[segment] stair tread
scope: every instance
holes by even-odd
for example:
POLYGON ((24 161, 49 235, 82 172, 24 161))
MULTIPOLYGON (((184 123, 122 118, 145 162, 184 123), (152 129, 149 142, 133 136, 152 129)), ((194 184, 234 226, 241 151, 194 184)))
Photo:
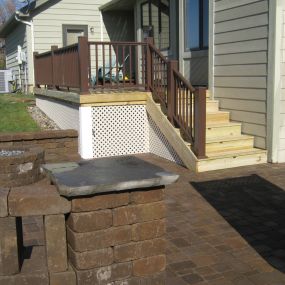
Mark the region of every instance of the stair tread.
POLYGON ((217 151, 210 153, 212 152, 207 153, 208 158, 202 159, 203 160, 210 160, 214 159, 225 158, 235 156, 242 156, 254 154, 266 154, 267 152, 267 151, 262 149, 256 148, 244 148, 246 149, 230 150, 226 150, 221 152, 217 152, 217 151))
POLYGON ((222 137, 211 138, 207 139, 206 143, 213 143, 220 142, 237 141, 242 140, 253 139, 253 136, 245 135, 241 134, 241 135, 230 136, 222 137))
POLYGON ((236 126, 240 126, 243 124, 236 122, 229 122, 221 123, 223 122, 219 123, 220 122, 216 123, 211 123, 206 125, 206 128, 212 128, 227 127, 236 126))
POLYGON ((217 110, 219 111, 214 111, 206 112, 206 114, 212 114, 210 115, 217 114, 228 114, 231 112, 227 111, 223 111, 217 110))

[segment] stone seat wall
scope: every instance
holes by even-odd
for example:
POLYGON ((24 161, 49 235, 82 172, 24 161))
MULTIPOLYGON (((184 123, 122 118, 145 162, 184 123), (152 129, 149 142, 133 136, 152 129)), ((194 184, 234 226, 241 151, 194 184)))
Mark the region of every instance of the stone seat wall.
POLYGON ((165 252, 165 216, 164 193, 163 187, 140 190, 131 190, 124 192, 99 194, 83 198, 67 199, 59 195, 55 186, 50 184, 48 178, 32 185, 7 189, 0 189, 0 284, 11 285, 19 284, 44 285, 82 285, 95 284, 124 285, 150 284, 157 285, 164 284, 165 280, 164 273, 166 263, 165 252), (40 215, 44 217, 45 246, 43 251, 45 255, 39 253, 42 249, 33 249, 32 255, 43 257, 43 268, 37 269, 37 260, 34 261, 35 266, 34 271, 30 271, 28 264, 31 260, 23 259, 23 249, 21 217, 40 215))

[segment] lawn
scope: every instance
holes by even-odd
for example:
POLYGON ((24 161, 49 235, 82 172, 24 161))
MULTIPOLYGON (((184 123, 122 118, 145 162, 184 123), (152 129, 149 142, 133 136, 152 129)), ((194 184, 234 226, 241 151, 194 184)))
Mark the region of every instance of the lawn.
POLYGON ((17 132, 32 131, 36 131, 40 129, 34 121, 29 114, 27 110, 27 106, 34 103, 35 98, 31 95, 15 94, 0 94, 0 132, 17 132))

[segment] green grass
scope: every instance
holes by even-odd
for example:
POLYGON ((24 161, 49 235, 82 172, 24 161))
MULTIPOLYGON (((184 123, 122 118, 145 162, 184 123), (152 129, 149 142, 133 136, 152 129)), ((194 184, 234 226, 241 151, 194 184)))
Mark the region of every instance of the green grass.
POLYGON ((28 113, 27 108, 28 104, 33 104, 35 99, 32 95, 14 94, 0 94, 0 132, 17 132, 32 131, 36 131, 40 129, 35 122, 28 113))

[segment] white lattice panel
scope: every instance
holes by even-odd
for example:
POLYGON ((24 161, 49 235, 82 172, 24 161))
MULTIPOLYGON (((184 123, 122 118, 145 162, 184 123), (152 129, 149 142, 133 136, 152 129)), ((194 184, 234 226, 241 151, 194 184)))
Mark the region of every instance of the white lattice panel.
POLYGON ((178 164, 183 165, 182 161, 175 151, 166 138, 155 123, 152 118, 148 114, 149 128, 149 152, 159 156, 171 161, 175 162, 178 164))
POLYGON ((114 106, 92 107, 92 121, 93 143, 93 155, 95 158, 121 155, 144 153, 149 153, 149 134, 147 114, 144 105, 131 105, 127 106, 114 106))

